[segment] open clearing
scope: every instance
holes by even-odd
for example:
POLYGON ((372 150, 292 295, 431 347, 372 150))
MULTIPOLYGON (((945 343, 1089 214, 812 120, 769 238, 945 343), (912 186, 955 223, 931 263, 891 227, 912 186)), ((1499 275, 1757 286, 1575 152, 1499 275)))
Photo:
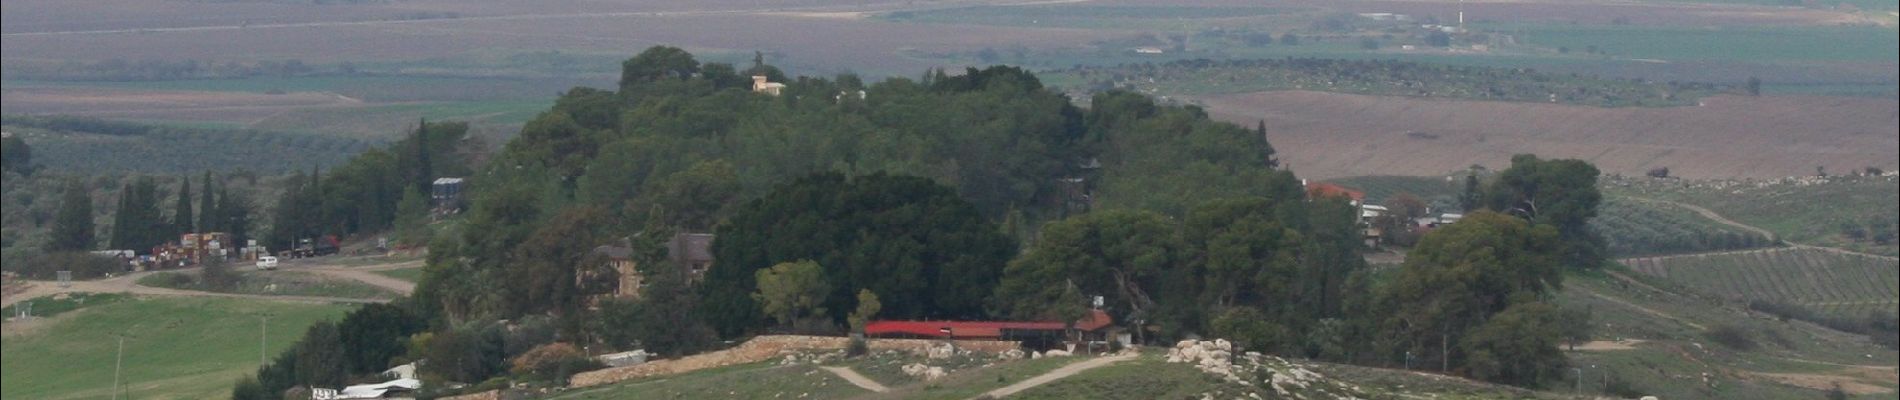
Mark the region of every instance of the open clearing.
POLYGON ((0 397, 11 399, 92 399, 109 397, 117 345, 114 334, 126 335, 122 381, 131 397, 146 399, 200 399, 227 396, 233 381, 258 366, 261 315, 269 315, 267 352, 275 356, 303 334, 304 329, 318 320, 339 318, 350 306, 204 297, 154 297, 130 299, 83 309, 54 318, 22 322, 7 322, 10 331, 15 324, 47 324, 7 337, 3 344, 5 368, 1 370, 0 397))
POLYGON ((1412 99, 1299 91, 1280 91, 1197 97, 1215 117, 1248 126, 1265 119, 1269 139, 1279 151, 1282 162, 1303 177, 1318 179, 1379 174, 1437 175, 1479 163, 1500 170, 1514 154, 1535 153, 1545 157, 1579 158, 1590 161, 1607 174, 1640 175, 1652 168, 1669 167, 1672 175, 1693 178, 1779 177, 1812 173, 1818 164, 1836 172, 1874 166, 1892 170, 1900 154, 1900 102, 1890 99, 1815 97, 1755 97, 1721 96, 1705 99, 1702 106, 1662 108, 1607 108, 1542 104, 1412 99), (1435 134, 1437 139, 1414 139, 1407 132, 1435 134))

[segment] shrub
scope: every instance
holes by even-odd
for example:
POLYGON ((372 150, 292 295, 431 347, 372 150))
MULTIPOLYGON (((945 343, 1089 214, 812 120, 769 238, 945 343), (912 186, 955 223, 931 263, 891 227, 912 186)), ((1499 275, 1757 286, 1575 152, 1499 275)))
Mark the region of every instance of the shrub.
POLYGON ((1750 350, 1755 349, 1758 345, 1750 335, 1743 329, 1737 326, 1728 324, 1724 324, 1708 329, 1704 334, 1705 337, 1714 342, 1735 350, 1750 350))
POLYGON ((869 350, 866 340, 860 336, 853 336, 850 340, 845 354, 849 357, 856 357, 868 354, 869 350))
POLYGON ((567 343, 558 342, 538 346, 513 359, 511 373, 516 375, 558 381, 562 381, 572 374, 603 367, 600 363, 588 357, 572 345, 567 343))
POLYGON ((125 272, 127 265, 115 258, 80 252, 31 253, 16 260, 9 260, 5 265, 6 270, 14 272, 25 278, 41 280, 52 280, 57 278, 57 271, 66 270, 72 272, 72 278, 78 280, 99 278, 111 273, 125 272))

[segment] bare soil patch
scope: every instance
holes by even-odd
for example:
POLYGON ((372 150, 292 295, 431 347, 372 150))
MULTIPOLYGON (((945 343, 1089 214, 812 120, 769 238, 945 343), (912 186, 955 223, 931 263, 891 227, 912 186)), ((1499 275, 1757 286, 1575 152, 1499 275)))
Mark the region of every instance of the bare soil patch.
POLYGON ((1265 119, 1269 138, 1285 163, 1304 177, 1321 179, 1369 175, 1436 175, 1478 164, 1494 168, 1505 168, 1511 155, 1522 153, 1589 160, 1607 174, 1637 175, 1657 167, 1669 167, 1672 175, 1693 178, 1769 178, 1812 174, 1818 165, 1837 172, 1872 166, 1893 170, 1900 153, 1900 101, 1889 99, 1786 96, 1753 97, 1721 96, 1704 99, 1701 106, 1662 108, 1608 108, 1545 104, 1447 100, 1351 95, 1296 90, 1197 97, 1215 117, 1248 126, 1265 119))
POLYGON ((1852 376, 1820 374, 1776 373, 1749 373, 1748 375, 1784 384, 1819 390, 1830 390, 1836 387, 1851 395, 1860 395, 1894 393, 1894 389, 1866 383, 1852 376))
POLYGON ((1645 340, 1631 339, 1618 341, 1591 341, 1575 347, 1574 351, 1612 351, 1635 350, 1637 345, 1645 342, 1645 340))

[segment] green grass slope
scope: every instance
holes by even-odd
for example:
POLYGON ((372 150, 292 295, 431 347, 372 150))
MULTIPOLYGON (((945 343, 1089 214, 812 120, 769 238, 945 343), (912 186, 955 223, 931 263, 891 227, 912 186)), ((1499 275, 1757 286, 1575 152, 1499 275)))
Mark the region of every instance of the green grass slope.
POLYGON ((128 299, 87 308, 54 318, 25 322, 8 322, 6 339, 0 343, 4 366, 0 373, 0 396, 9 399, 89 399, 110 397, 117 345, 114 335, 126 335, 121 382, 131 397, 145 399, 203 399, 227 397, 233 381, 259 366, 260 315, 269 315, 268 354, 277 354, 302 335, 306 327, 319 320, 340 318, 348 306, 268 302, 232 299, 163 297, 128 299), (41 326, 21 326, 17 324, 45 324, 41 326))
POLYGON ((1729 297, 1738 301, 1765 300, 1793 303, 1826 313, 1856 317, 1875 311, 1896 312, 1896 293, 1900 291, 1900 271, 1890 259, 1807 248, 1796 248, 1635 259, 1625 261, 1635 270, 1685 284, 1702 292, 1729 297))

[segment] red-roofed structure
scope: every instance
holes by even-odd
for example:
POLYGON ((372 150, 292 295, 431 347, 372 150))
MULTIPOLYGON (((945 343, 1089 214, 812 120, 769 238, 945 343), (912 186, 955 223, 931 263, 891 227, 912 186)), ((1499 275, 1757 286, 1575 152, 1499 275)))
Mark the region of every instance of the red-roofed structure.
POLYGON ((1322 182, 1306 182, 1305 187, 1309 198, 1342 197, 1346 198, 1357 204, 1362 203, 1365 197, 1364 192, 1350 189, 1337 184, 1322 182))
MULTIPOLYGON (((1068 326, 1065 322, 979 321, 899 321, 881 320, 869 322, 864 328, 866 336, 940 338, 947 339, 1007 339, 1034 336, 1046 336, 1063 333, 1068 326)), ((1113 325, 1111 317, 1101 310, 1092 310, 1087 317, 1076 322, 1074 328, 1083 332, 1093 332, 1100 331, 1113 325)))

